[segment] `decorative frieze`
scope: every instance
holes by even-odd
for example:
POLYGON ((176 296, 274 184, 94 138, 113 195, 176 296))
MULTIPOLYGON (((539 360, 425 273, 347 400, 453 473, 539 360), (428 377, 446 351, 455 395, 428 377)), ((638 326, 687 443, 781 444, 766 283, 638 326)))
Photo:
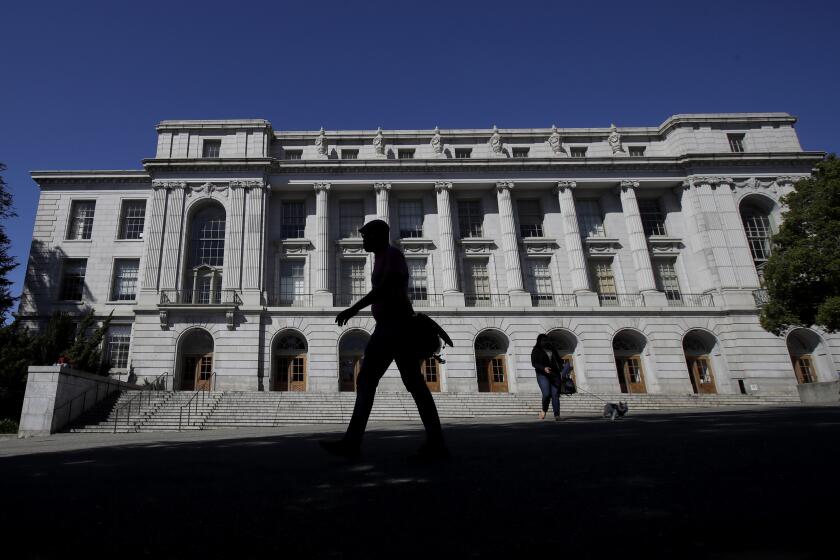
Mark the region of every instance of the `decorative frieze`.
POLYGON ((433 241, 429 239, 419 238, 404 238, 399 241, 402 250, 406 255, 429 256, 435 248, 433 241))
POLYGON ((346 238, 337 240, 336 240, 335 244, 340 255, 345 257, 350 256, 366 256, 366 252, 363 247, 363 240, 360 238, 346 238))
POLYGON ((462 248, 464 257, 488 257, 496 247, 496 245, 493 239, 485 238, 464 238, 458 241, 462 248))
POLYGON ((520 242, 527 257, 540 257, 551 256, 558 247, 558 245, 555 239, 547 238, 524 238, 520 240, 520 242))
POLYGON ((650 236, 647 240, 648 247, 652 256, 674 256, 679 255, 684 246, 680 238, 661 236, 650 236))
POLYGON ((614 238, 598 237, 588 237, 584 239, 588 254, 593 257, 608 257, 616 255, 621 248, 621 245, 618 239, 614 238))
POLYGON ((301 238, 293 238, 289 239, 275 240, 275 249, 283 256, 305 256, 312 248, 312 244, 310 240, 301 238))

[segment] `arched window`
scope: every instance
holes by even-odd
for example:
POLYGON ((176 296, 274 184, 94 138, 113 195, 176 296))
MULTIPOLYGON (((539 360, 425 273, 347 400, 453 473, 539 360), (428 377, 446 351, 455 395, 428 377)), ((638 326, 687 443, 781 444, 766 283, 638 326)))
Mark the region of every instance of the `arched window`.
POLYGON ((222 270, 224 259, 226 218, 224 209, 218 204, 214 203, 205 206, 197 211, 191 219, 187 273, 185 277, 185 301, 190 301, 194 303, 221 303, 222 270))
POLYGON ((771 225, 770 212, 770 204, 761 202, 752 197, 743 201, 741 205, 741 218, 751 253, 759 278, 763 278, 763 268, 771 253, 771 237, 773 233, 771 225))

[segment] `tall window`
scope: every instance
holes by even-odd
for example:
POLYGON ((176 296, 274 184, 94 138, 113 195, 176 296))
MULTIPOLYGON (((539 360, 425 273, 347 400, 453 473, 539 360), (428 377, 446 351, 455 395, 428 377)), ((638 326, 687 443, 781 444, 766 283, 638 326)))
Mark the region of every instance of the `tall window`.
POLYGON ((461 238, 483 237, 483 215, 480 201, 476 200, 458 200, 458 214, 460 233, 461 238))
POLYGON ((744 134, 727 134, 727 136, 731 152, 738 153, 744 152, 744 134))
POLYGON ((646 236, 659 235, 666 235, 665 223, 665 219, 658 200, 654 199, 639 199, 638 202, 644 232, 646 236))
POLYGON ((60 296, 60 300, 75 301, 81 301, 83 297, 86 269, 86 259, 66 259, 63 261, 62 274, 62 278, 60 296))
POLYGON ((668 301, 678 302, 682 300, 678 277, 674 266, 674 262, 670 260, 660 260, 655 262, 656 280, 660 291, 664 292, 668 301))
POLYGON ((469 297, 467 303, 474 305, 490 305, 491 293, 490 279, 487 267, 487 261, 483 260, 469 260, 466 267, 467 273, 467 285, 470 291, 469 297))
POLYGON ((356 299, 362 297, 367 293, 364 269, 365 263, 361 260, 346 260, 341 263, 341 294, 356 299))
POLYGON ((543 237, 543 217, 538 200, 517 200, 517 206, 519 214, 520 233, 521 237, 543 237))
POLYGON ((303 296, 305 288, 304 267, 304 260, 282 260, 280 268, 280 284, 279 304, 284 305, 305 304, 303 296))
POLYGON ((225 244, 225 233, 226 221, 224 209, 213 203, 198 211, 194 216, 192 221, 190 266, 207 265, 213 267, 221 267, 223 264, 225 244))
POLYGON ((71 205, 70 219, 66 238, 69 240, 84 240, 91 239, 92 229, 95 211, 95 201, 73 201, 71 205))
POLYGON ((105 348, 106 359, 110 364, 111 368, 118 369, 124 369, 128 367, 128 358, 130 346, 130 341, 131 325, 110 325, 107 332, 105 348))
POLYGON ((528 274, 529 288, 533 306, 550 305, 553 303, 553 288, 548 259, 534 259, 529 261, 528 274))
POLYGON ((363 201, 355 200, 341 200, 339 207, 339 216, 340 236, 343 238, 355 238, 360 236, 358 229, 364 225, 364 210, 363 201))
POLYGON ((616 305, 618 301, 616 290, 616 285, 610 261, 597 261, 592 264, 592 273, 596 291, 599 295, 599 299, 602 304, 609 305, 616 305))
POLYGON ((305 203, 302 201, 283 201, 281 204, 281 237, 286 239, 297 238, 303 238, 305 234, 306 215, 305 210, 305 203))
POLYGON ((588 200, 584 199, 576 202, 576 206, 579 222, 580 232, 583 237, 603 237, 606 235, 603 223, 603 218, 598 200, 588 200))
POLYGON ((204 140, 202 148, 202 158, 219 158, 220 156, 221 140, 204 140))
POLYGON ((119 239, 130 240, 141 239, 143 235, 146 205, 146 200, 124 200, 122 204, 120 219, 119 239))
POLYGON ((767 212, 756 206, 748 203, 742 204, 741 213, 742 221, 754 263, 760 275, 771 253, 771 244, 770 240, 772 233, 769 216, 767 212))
POLYGON ((423 215, 422 204, 420 200, 398 200, 398 207, 400 238, 420 238, 423 234, 423 215))
POLYGON ((112 285, 111 296, 111 301, 134 301, 136 297, 139 263, 139 259, 116 259, 114 267, 114 273, 112 285))
POLYGON ((409 275, 409 287, 408 289, 409 297, 413 303, 428 303, 427 278, 426 259, 421 259, 413 258, 407 260, 409 275))

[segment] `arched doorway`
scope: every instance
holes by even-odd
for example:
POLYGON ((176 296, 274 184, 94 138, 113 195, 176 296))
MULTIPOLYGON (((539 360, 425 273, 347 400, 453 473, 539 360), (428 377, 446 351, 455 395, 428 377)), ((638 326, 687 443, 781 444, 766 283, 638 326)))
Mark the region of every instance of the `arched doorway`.
POLYGON ((184 335, 181 340, 178 360, 180 381, 179 386, 180 390, 186 391, 201 390, 208 391, 212 389, 211 385, 214 361, 214 341, 210 333, 203 329, 195 328, 184 335))
POLYGON ((633 330, 622 330, 613 338, 613 350, 620 389, 622 393, 646 393, 646 386, 643 366, 642 355, 647 342, 644 336, 633 330))
POLYGON ((508 347, 507 337, 500 332, 487 330, 481 333, 476 339, 474 346, 476 361, 476 367, 478 387, 478 392, 508 392, 508 373, 506 367, 506 354, 508 347))
POLYGON ((790 332, 787 338, 787 346, 791 361, 797 381, 799 384, 818 382, 818 368, 816 364, 815 356, 821 343, 819 336, 811 330, 803 328, 799 328, 790 332))
POLYGON ((693 330, 686 334, 683 340, 683 348, 692 388, 695 394, 716 394, 717 391, 711 356, 716 343, 714 336, 707 332, 699 330, 693 330))
POLYGON ((370 338, 369 334, 364 331, 358 330, 352 330, 343 335, 339 343, 339 390, 343 392, 352 392, 356 390, 356 381, 363 362, 365 349, 370 338))
POLYGON ((578 379, 574 359, 574 355, 578 342, 574 334, 568 331, 561 329, 555 329, 546 334, 551 341, 563 364, 567 363, 571 363, 572 367, 571 374, 574 381, 577 385, 578 379))
POLYGON ((288 331, 280 334, 275 338, 273 350, 274 375, 271 386, 271 391, 306 392, 307 383, 307 347, 304 337, 296 332, 288 331))

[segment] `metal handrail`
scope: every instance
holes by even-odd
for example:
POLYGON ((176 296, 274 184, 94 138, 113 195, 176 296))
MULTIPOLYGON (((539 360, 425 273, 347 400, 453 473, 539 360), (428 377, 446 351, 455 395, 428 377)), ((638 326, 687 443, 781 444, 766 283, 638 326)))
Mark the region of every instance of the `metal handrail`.
POLYGON ((437 307, 443 305, 443 294, 413 292, 409 289, 409 298, 413 306, 420 307, 437 307))
POLYGON ((509 306, 509 294, 487 293, 475 293, 465 292, 465 305, 471 307, 476 307, 509 306))
POLYGON ((233 289, 196 290, 190 289, 165 289, 160 291, 160 305, 174 304, 189 305, 241 305, 241 299, 237 290, 233 289))
POLYGON ((558 307, 577 307, 577 296, 574 294, 550 293, 531 293, 532 306, 537 307, 551 306, 558 307))
MULTIPOLYGON (((114 429, 113 433, 116 433, 119 421, 120 411, 127 408, 127 417, 126 419, 127 427, 130 423, 131 413, 133 405, 137 402, 137 413, 139 414, 142 408, 144 397, 148 405, 151 401, 152 393, 161 391, 162 390, 153 388, 148 390, 142 389, 124 404, 115 409, 114 429)), ((169 372, 164 372, 155 378, 150 387, 156 387, 159 383, 160 379, 169 376, 169 372)), ((166 390, 164 384, 164 390, 166 390)))
POLYGON ((187 425, 190 425, 193 404, 195 404, 196 412, 194 413, 198 414, 198 398, 200 394, 202 407, 206 401, 205 393, 213 392, 214 383, 216 378, 216 373, 214 370, 208 379, 210 389, 208 390, 198 389, 194 390, 194 393, 187 402, 179 407, 179 421, 178 430, 180 433, 183 423, 183 414, 184 408, 187 408, 187 425))
POLYGON ((678 292, 666 292, 668 306, 684 306, 688 307, 701 306, 709 307, 714 306, 714 298, 712 293, 693 294, 678 292))
POLYGON ((312 306, 312 294, 305 294, 286 292, 274 292, 269 294, 267 305, 271 307, 284 307, 307 306, 312 306))
POLYGON ((600 306, 625 306, 642 307, 645 305, 643 296, 640 294, 612 293, 602 293, 598 295, 600 306))

